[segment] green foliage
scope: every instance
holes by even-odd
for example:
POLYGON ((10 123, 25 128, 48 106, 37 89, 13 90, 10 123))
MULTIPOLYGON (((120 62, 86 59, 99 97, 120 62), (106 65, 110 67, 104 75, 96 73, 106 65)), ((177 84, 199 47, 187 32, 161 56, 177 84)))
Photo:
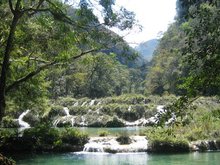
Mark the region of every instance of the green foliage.
POLYGON ((63 143, 66 143, 74 145, 79 145, 83 146, 88 140, 88 135, 86 134, 81 133, 79 130, 72 128, 65 128, 65 131, 62 132, 61 137, 63 143))
POLYGON ((5 128, 18 128, 19 126, 18 121, 16 121, 9 116, 5 116, 2 120, 2 127, 5 128))
POLYGON ((199 6, 203 3, 207 3, 213 5, 218 5, 219 3, 219 1, 217 0, 193 0, 189 1, 181 0, 177 0, 177 20, 181 23, 187 21, 192 16, 190 12, 190 10, 193 10, 191 9, 197 6, 199 6))
POLYGON ((48 145, 55 145, 60 138, 59 135, 59 131, 57 129, 53 128, 52 128, 48 125, 44 124, 46 125, 40 125, 36 127, 24 130, 23 137, 23 138, 32 139, 37 143, 33 145, 39 145, 35 147, 41 146, 48 145))
POLYGON ((176 135, 174 131, 173 130, 169 128, 167 129, 154 128, 152 129, 148 129, 146 133, 146 135, 149 140, 150 151, 155 152, 166 152, 164 153, 173 152, 185 152, 189 151, 189 145, 187 140, 180 136, 176 135))
POLYGON ((116 116, 114 116, 112 121, 108 121, 106 124, 106 127, 124 127, 125 126, 123 122, 116 116))
POLYGON ((125 134, 122 135, 119 136, 119 138, 118 136, 116 140, 122 145, 129 144, 132 142, 129 136, 125 134))
POLYGON ((168 94, 182 94, 182 90, 178 89, 178 86, 181 82, 181 77, 186 75, 187 71, 183 65, 182 67, 182 59, 180 54, 179 51, 183 45, 184 41, 184 35, 179 28, 179 27, 176 22, 169 27, 169 28, 160 41, 158 48, 155 51, 155 53, 152 60, 152 64, 150 67, 146 76, 146 86, 145 93, 148 94, 155 94, 159 95, 168 94))
POLYGON ((219 5, 214 5, 207 3, 203 3, 190 11, 190 15, 192 15, 189 20, 187 24, 187 29, 185 26, 184 29, 187 35, 185 48, 183 50, 183 54, 187 65, 190 65, 190 76, 186 78, 184 86, 188 91, 191 96, 200 95, 198 94, 212 95, 219 94, 219 63, 219 52, 220 54, 219 45, 220 41, 218 36, 220 35, 219 28, 220 24, 219 15, 219 5))
POLYGON ((80 131, 75 129, 69 128, 64 129, 66 130, 60 130, 55 128, 51 128, 49 124, 45 123, 29 129, 24 130, 22 135, 21 137, 21 133, 11 131, 7 130, 4 129, 0 131, 0 151, 12 153, 15 152, 28 152, 41 151, 39 152, 46 151, 57 151, 61 152, 66 151, 77 151, 82 148, 84 144, 88 141, 88 135, 80 132, 80 131))
POLYGON ((178 139, 164 139, 162 140, 154 140, 150 143, 151 151, 154 152, 168 153, 171 152, 175 153, 182 152, 188 152, 189 150, 189 145, 187 141, 182 141, 178 139))
POLYGON ((99 130, 98 133, 99 136, 102 137, 108 136, 110 134, 107 130, 103 129, 104 130, 99 130))
POLYGON ((162 38, 154 56, 146 81, 146 93, 160 94, 161 95, 165 93, 184 94, 187 92, 188 97, 193 97, 197 95, 219 95, 219 51, 219 21, 219 1, 200 0, 189 1, 177 0, 177 11, 178 15, 176 23, 172 24, 162 38))
MULTIPOLYGON (((5 109, 5 100, 11 104, 15 104, 16 110, 26 109, 38 105, 42 105, 38 110, 47 109, 48 88, 50 85, 50 79, 52 83, 52 91, 56 97, 65 94, 66 96, 74 93, 75 96, 82 96, 87 89, 89 92, 85 94, 91 97, 99 97, 107 95, 122 94, 121 88, 126 84, 126 78, 114 76, 122 73, 126 73, 125 69, 118 63, 116 59, 111 56, 105 56, 101 54, 91 60, 89 64, 88 70, 79 71, 78 74, 72 75, 67 73, 63 74, 62 69, 67 66, 71 68, 64 71, 67 72, 76 67, 70 64, 86 54, 115 46, 115 42, 122 42, 122 39, 103 26, 98 26, 102 24, 111 27, 116 26, 124 30, 132 28, 135 23, 134 13, 130 12, 125 9, 118 11, 112 10, 113 3, 108 3, 111 1, 100 1, 100 5, 103 7, 105 24, 100 23, 98 19, 93 12, 92 7, 94 7, 90 2, 75 9, 68 5, 58 0, 54 1, 48 1, 44 0, 40 1, 22 1, 18 0, 9 5, 9 1, 1 1, 0 8, 1 21, 0 30, 0 52, 2 55, 0 58, 1 67, 0 90, 1 103, 0 101, 0 118, 3 117, 5 109), (59 85, 55 84, 57 72, 60 74, 62 79, 65 74, 65 88, 53 89, 63 84, 62 80, 59 85), (50 72, 45 70, 55 65, 58 67, 50 72), (75 86, 74 90, 69 86, 75 86), (93 62, 97 65, 95 66, 91 63, 93 62), (97 80, 101 81, 96 84, 97 80), (78 91, 77 88, 81 90, 84 91, 78 91), (55 92, 53 90, 60 90, 55 92)), ((129 46, 123 42, 126 47, 129 46)))
MULTIPOLYGON (((181 117, 177 117, 177 119, 176 123, 168 127, 166 127, 148 128, 145 133, 145 134, 150 141, 154 141, 157 140, 159 146, 160 142, 173 141, 177 140, 183 141, 187 141, 192 142, 190 141, 205 140, 215 140, 219 139, 220 134, 220 130, 219 107, 219 103, 217 106, 218 99, 212 98, 197 98, 199 99, 192 101, 194 102, 188 104, 183 100, 182 99, 176 102, 179 102, 180 107, 186 107, 181 109, 174 113, 182 113, 182 119, 181 117), (186 109, 191 107, 192 109, 193 107, 193 111, 189 109, 188 110, 186 109), (183 105, 180 104, 183 103, 183 105)), ((165 118, 169 120, 169 117, 165 118)))
POLYGON ((10 139, 12 137, 17 137, 18 135, 17 129, 16 131, 12 131, 8 129, 5 129, 1 128, 0 133, 0 146, 1 146, 8 140, 6 139, 10 139))
POLYGON ((103 53, 99 53, 94 55, 88 55, 79 60, 78 62, 73 65, 62 70, 60 73, 56 71, 52 71, 50 74, 50 79, 52 80, 51 89, 50 89, 53 94, 53 97, 62 96, 72 95, 75 97, 88 97, 93 98, 109 96, 114 95, 119 95, 128 91, 127 87, 129 82, 128 81, 129 74, 127 68, 119 63, 114 54, 108 55, 103 53))

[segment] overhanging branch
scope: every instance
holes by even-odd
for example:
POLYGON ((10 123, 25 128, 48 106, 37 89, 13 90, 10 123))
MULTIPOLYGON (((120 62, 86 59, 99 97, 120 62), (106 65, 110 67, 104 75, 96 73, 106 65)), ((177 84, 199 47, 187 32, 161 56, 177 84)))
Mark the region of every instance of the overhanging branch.
POLYGON ((73 57, 72 59, 75 60, 81 57, 86 54, 91 53, 99 50, 97 49, 92 49, 82 52, 78 55, 73 57))
MULTIPOLYGON (((8 86, 7 87, 5 92, 7 93, 8 92, 14 88, 18 87, 20 84, 30 79, 38 74, 42 71, 49 68, 49 67, 57 64, 62 64, 57 62, 58 61, 54 61, 49 63, 48 63, 41 66, 34 71, 33 71, 29 73, 25 76, 17 80, 10 85, 8 86)), ((75 60, 81 57, 86 54, 97 51, 99 49, 91 49, 80 53, 79 55, 72 57, 72 60, 75 60)))
POLYGON ((13 7, 12 0, 9 0, 9 6, 12 13, 14 13, 14 8, 13 7))
POLYGON ((12 84, 7 87, 5 92, 7 93, 9 91, 14 88, 18 86, 22 83, 28 80, 29 79, 30 79, 42 71, 55 64, 56 64, 56 61, 53 61, 53 62, 46 64, 40 67, 36 70, 31 72, 25 76, 12 83, 12 84))

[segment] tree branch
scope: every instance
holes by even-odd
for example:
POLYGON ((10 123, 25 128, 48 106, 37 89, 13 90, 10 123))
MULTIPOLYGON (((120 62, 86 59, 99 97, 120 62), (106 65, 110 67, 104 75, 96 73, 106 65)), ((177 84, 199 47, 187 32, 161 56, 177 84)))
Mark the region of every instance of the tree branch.
POLYGON ((14 10, 15 11, 19 11, 19 7, 20 7, 21 0, 17 0, 16 6, 14 10))
MULTIPOLYGON (((49 68, 51 66, 56 64, 60 64, 56 61, 52 61, 54 62, 51 62, 41 66, 37 69, 36 70, 29 73, 25 76, 17 80, 10 85, 8 86, 7 87, 5 92, 7 93, 8 92, 12 89, 19 86, 22 83, 30 79, 41 72, 42 71, 49 68)), ((86 54, 97 51, 99 49, 92 49, 82 52, 78 55, 73 57, 72 59, 75 60, 81 57, 86 54)))
POLYGON ((12 1, 10 0, 9 1, 9 6, 12 13, 14 14, 14 10, 15 11, 13 7, 12 1))
POLYGON ((33 12, 31 13, 27 14, 31 16, 37 13, 38 12, 47 12, 47 11, 51 12, 50 9, 47 8, 43 9, 39 9, 35 8, 37 9, 33 8, 27 8, 29 9, 24 9, 23 12, 33 12))
POLYGON ((78 55, 73 57, 72 59, 75 60, 81 57, 86 54, 97 51, 99 49, 92 49, 82 52, 78 55))
POLYGON ((22 83, 28 80, 29 79, 30 79, 45 69, 46 69, 51 66, 57 63, 55 62, 57 61, 53 61, 53 62, 43 65, 36 70, 31 72, 25 76, 17 80, 7 87, 5 92, 7 93, 9 91, 14 88, 18 86, 22 83))

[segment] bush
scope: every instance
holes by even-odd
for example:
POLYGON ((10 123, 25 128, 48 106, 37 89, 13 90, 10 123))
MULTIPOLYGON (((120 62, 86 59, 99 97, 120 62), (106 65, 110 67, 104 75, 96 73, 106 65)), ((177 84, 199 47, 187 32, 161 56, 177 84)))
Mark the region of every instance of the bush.
POLYGON ((50 119, 55 117, 59 115, 60 116, 64 116, 65 114, 65 112, 63 110, 63 106, 57 105, 52 105, 51 109, 48 113, 48 118, 50 119))
POLYGON ((189 145, 187 140, 180 136, 178 136, 174 134, 174 130, 170 128, 164 129, 166 128, 156 128, 158 129, 153 128, 155 129, 150 129, 146 131, 146 135, 149 141, 149 151, 154 152, 161 152, 165 153, 174 152, 188 152, 189 150, 189 145))
POLYGON ((19 124, 17 120, 10 118, 12 117, 7 116, 2 119, 2 124, 4 128, 18 128, 19 126, 19 124))
POLYGON ((150 141, 150 147, 152 152, 161 152, 165 153, 174 152, 188 152, 189 150, 189 146, 188 142, 184 140, 172 139, 162 139, 164 140, 159 139, 155 139, 155 140, 150 141))
POLYGON ((74 145, 84 145, 88 140, 88 135, 80 132, 79 130, 72 128, 66 128, 64 132, 62 132, 61 137, 63 143, 66 143, 74 145))
POLYGON ((35 142, 33 139, 29 139, 21 137, 19 132, 17 131, 19 130, 14 131, 2 130, 0 132, 0 142, 1 142, 0 146, 0 150, 1 152, 16 153, 21 151, 26 152, 32 150, 34 146, 35 142))
POLYGON ((120 136, 116 139, 120 144, 124 145, 122 144, 130 144, 132 142, 129 136, 125 134, 120 136))
POLYGON ((110 133, 106 130, 100 130, 102 131, 98 131, 99 136, 102 137, 108 136, 110 133))
POLYGON ((17 137, 18 135, 18 130, 14 131, 10 131, 7 129, 0 129, 0 146, 4 145, 5 141, 8 141, 6 140, 13 137, 17 137))
POLYGON ((123 122, 116 117, 115 118, 114 116, 112 121, 108 121, 106 124, 107 127, 124 127, 125 126, 123 122))
POLYGON ((59 142, 60 137, 59 136, 59 131, 56 129, 49 126, 45 124, 43 124, 36 127, 24 130, 23 137, 25 139, 33 139, 37 143, 36 145, 40 147, 43 147, 45 145, 55 145, 58 140, 59 142))

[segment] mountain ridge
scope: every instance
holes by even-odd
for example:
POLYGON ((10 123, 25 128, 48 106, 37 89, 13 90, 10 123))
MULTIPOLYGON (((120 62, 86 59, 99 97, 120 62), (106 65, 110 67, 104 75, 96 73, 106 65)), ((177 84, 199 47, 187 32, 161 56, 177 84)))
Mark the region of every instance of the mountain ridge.
POLYGON ((152 58, 153 54, 157 47, 159 43, 159 40, 157 39, 151 39, 145 42, 140 43, 139 45, 134 48, 135 50, 139 52, 140 56, 144 59, 150 61, 152 58))

